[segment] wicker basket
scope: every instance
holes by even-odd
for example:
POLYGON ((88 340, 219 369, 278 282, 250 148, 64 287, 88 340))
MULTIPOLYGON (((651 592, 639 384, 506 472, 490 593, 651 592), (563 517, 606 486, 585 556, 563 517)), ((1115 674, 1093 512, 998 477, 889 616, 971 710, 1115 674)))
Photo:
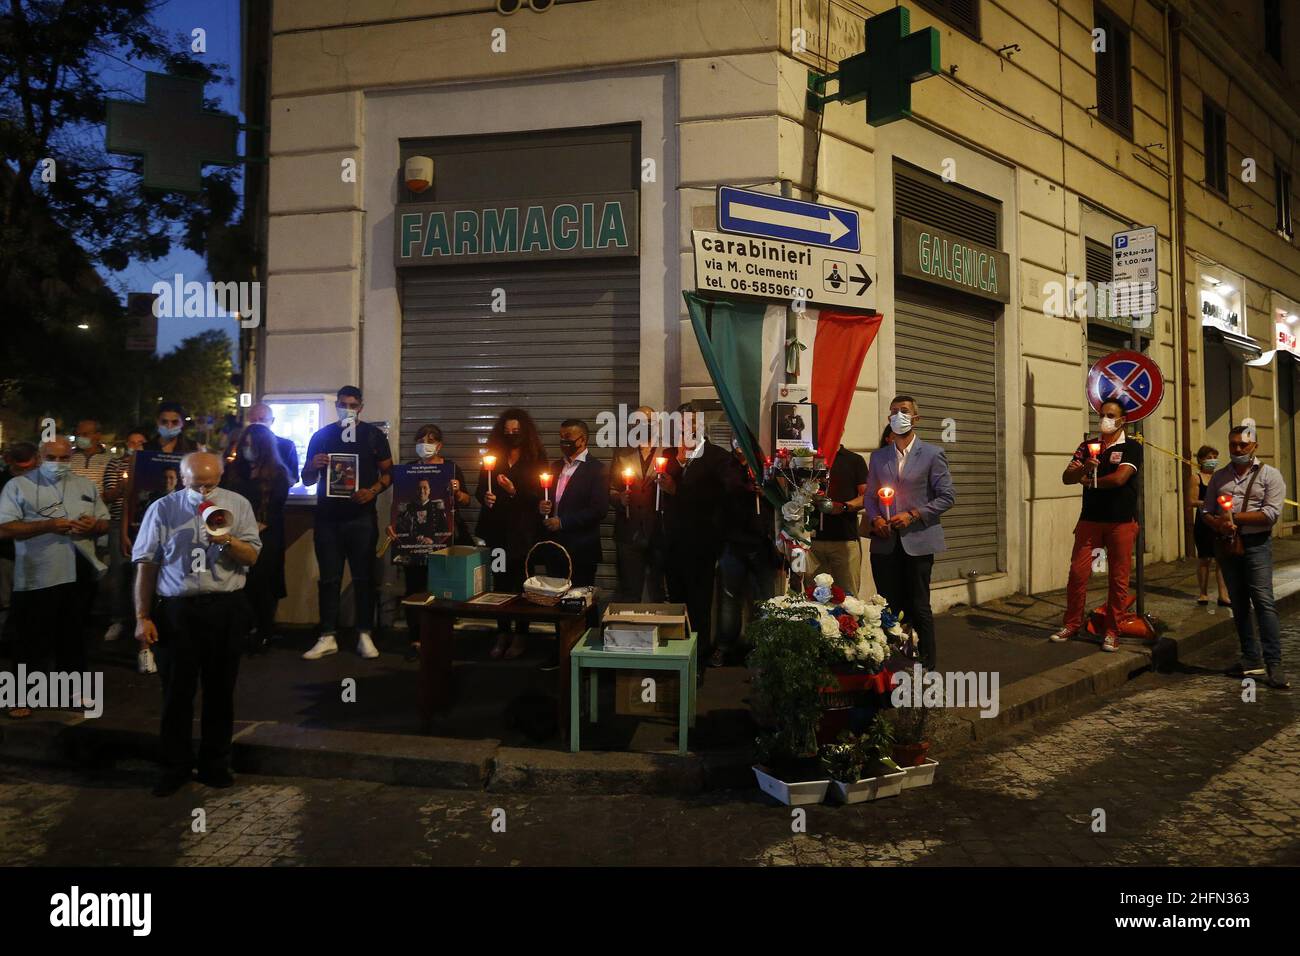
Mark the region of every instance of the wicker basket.
POLYGON ((556 541, 542 540, 533 545, 525 559, 525 570, 530 569, 534 550, 543 545, 550 545, 559 549, 564 555, 568 564, 568 575, 563 579, 546 576, 530 576, 524 581, 523 592, 526 599, 540 606, 551 607, 556 605, 572 586, 573 563, 568 551, 556 541))

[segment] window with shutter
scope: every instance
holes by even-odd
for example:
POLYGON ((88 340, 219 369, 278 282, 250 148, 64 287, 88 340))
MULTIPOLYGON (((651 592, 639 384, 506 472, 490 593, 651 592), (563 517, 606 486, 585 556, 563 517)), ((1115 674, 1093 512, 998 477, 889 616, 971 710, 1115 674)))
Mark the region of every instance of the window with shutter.
POLYGON ((1227 177, 1227 159, 1226 116, 1223 110, 1207 97, 1203 97, 1204 148, 1205 156, 1205 185, 1226 198, 1228 192, 1227 177))
POLYGON ((1106 8, 1099 5, 1094 9, 1094 23, 1096 28, 1103 31, 1104 49, 1097 50, 1095 57, 1097 88, 1097 110, 1099 119, 1116 131, 1128 138, 1132 137, 1131 43, 1127 26, 1106 8))
POLYGON ((979 0, 915 0, 917 5, 975 39, 980 39, 979 26, 979 0))

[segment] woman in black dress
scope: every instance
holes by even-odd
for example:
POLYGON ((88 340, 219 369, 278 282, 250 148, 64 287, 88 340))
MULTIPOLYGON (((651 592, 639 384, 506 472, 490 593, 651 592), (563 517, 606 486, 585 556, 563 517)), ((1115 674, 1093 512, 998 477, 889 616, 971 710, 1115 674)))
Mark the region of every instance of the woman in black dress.
POLYGON ((1222 574, 1217 565, 1214 547, 1215 534, 1205 522, 1201 507, 1210 478, 1219 466, 1218 449, 1203 444, 1196 453, 1197 467, 1197 487, 1194 498, 1188 503, 1194 513, 1194 539, 1198 561, 1197 574, 1199 588, 1198 605, 1208 605, 1208 589, 1212 566, 1217 580, 1218 594, 1218 607, 1231 607, 1222 574))
MULTIPOLYGON (((501 413, 489 434, 486 453, 497 458, 492 473, 492 490, 488 490, 488 470, 481 469, 475 496, 482 505, 476 532, 491 549, 504 549, 507 571, 494 574, 494 591, 520 593, 526 576, 525 559, 539 532, 538 505, 542 498, 540 474, 547 466, 546 454, 535 424, 528 412, 519 408, 509 408, 501 413)), ((525 653, 528 622, 516 621, 517 633, 511 639, 508 619, 500 619, 500 633, 491 657, 513 659, 525 653)))
POLYGON ((239 434, 233 445, 237 455, 226 464, 221 485, 247 498, 257 521, 262 544, 257 562, 249 569, 244 590, 253 612, 256 630, 249 640, 249 653, 259 653, 268 649, 273 634, 276 609, 279 600, 286 596, 284 565, 285 538, 284 508, 292 481, 279 456, 275 436, 264 424, 251 424, 239 434))
MULTIPOLYGON (((396 552, 393 558, 394 563, 402 566, 404 574, 404 597, 429 590, 426 555, 396 552)), ((426 424, 419 429, 415 437, 416 461, 421 464, 444 464, 446 459, 442 456, 443 434, 438 425, 426 424)), ((465 490, 465 478, 459 465, 454 465, 451 490, 456 506, 453 537, 453 544, 472 544, 473 540, 464 522, 462 508, 470 504, 470 496, 465 490)), ((419 628, 418 609, 406 605, 404 609, 411 647, 417 650, 419 628)), ((391 541, 397 540, 397 528, 390 523, 386 533, 391 541)))

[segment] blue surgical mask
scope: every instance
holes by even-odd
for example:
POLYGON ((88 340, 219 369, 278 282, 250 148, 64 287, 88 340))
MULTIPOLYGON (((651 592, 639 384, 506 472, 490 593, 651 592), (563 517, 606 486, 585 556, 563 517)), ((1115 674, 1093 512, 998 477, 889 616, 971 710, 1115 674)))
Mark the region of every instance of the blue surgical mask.
POLYGON ((1220 464, 1219 460, 1216 458, 1206 458, 1201 464, 1201 470, 1204 472, 1212 472, 1218 469, 1220 464))
POLYGON ((76 436, 75 441, 76 446, 78 449, 83 451, 88 450, 92 447, 92 440, 86 436, 76 436))
POLYGON ((185 494, 187 502, 197 508, 201 504, 206 500, 208 496, 198 489, 192 488, 186 488, 185 494))
POLYGON ((159 437, 165 440, 170 440, 180 435, 182 430, 182 426, 169 427, 171 426, 158 426, 159 437))
POLYGON ((43 475, 53 481, 61 480, 69 474, 71 470, 71 466, 68 462, 50 461, 43 461, 40 466, 40 470, 43 475))
POLYGON ((345 423, 358 417, 359 413, 359 409, 336 407, 339 423, 345 423))
POLYGON ((1231 460, 1234 465, 1242 466, 1251 464, 1253 460, 1253 455, 1247 454, 1241 455, 1232 455, 1231 460))

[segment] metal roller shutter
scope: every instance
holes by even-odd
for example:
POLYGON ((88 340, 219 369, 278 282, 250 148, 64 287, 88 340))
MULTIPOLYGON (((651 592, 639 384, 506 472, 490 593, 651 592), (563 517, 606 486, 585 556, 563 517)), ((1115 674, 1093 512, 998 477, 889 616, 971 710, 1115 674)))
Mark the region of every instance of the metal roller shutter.
MULTIPOLYGON (((608 466, 611 451, 595 447, 598 412, 638 405, 640 296, 638 260, 619 260, 509 264, 478 268, 413 270, 402 275, 401 428, 401 459, 410 460, 412 439, 421 424, 436 423, 444 432, 445 456, 461 465, 471 486, 477 480, 479 451, 501 409, 516 405, 527 409, 536 420, 549 456, 558 457, 558 428, 566 417, 585 419, 591 430, 592 455, 608 466), (505 290, 505 312, 492 312, 493 289, 505 290)), ((603 588, 614 588, 612 517, 603 526, 604 563, 599 569, 597 583, 603 588)), ((477 501, 466 514, 471 531, 477 520, 477 501)))
POLYGON ((916 397, 922 419, 917 433, 925 441, 941 445, 947 455, 958 502, 942 519, 947 547, 946 552, 936 557, 932 580, 943 581, 999 571, 1005 542, 1000 517, 1005 509, 1001 494, 1001 458, 997 412, 999 403, 995 320, 984 316, 966 314, 934 305, 897 300, 895 360, 898 393, 916 397), (942 443, 943 422, 947 417, 955 421, 956 441, 942 443))

